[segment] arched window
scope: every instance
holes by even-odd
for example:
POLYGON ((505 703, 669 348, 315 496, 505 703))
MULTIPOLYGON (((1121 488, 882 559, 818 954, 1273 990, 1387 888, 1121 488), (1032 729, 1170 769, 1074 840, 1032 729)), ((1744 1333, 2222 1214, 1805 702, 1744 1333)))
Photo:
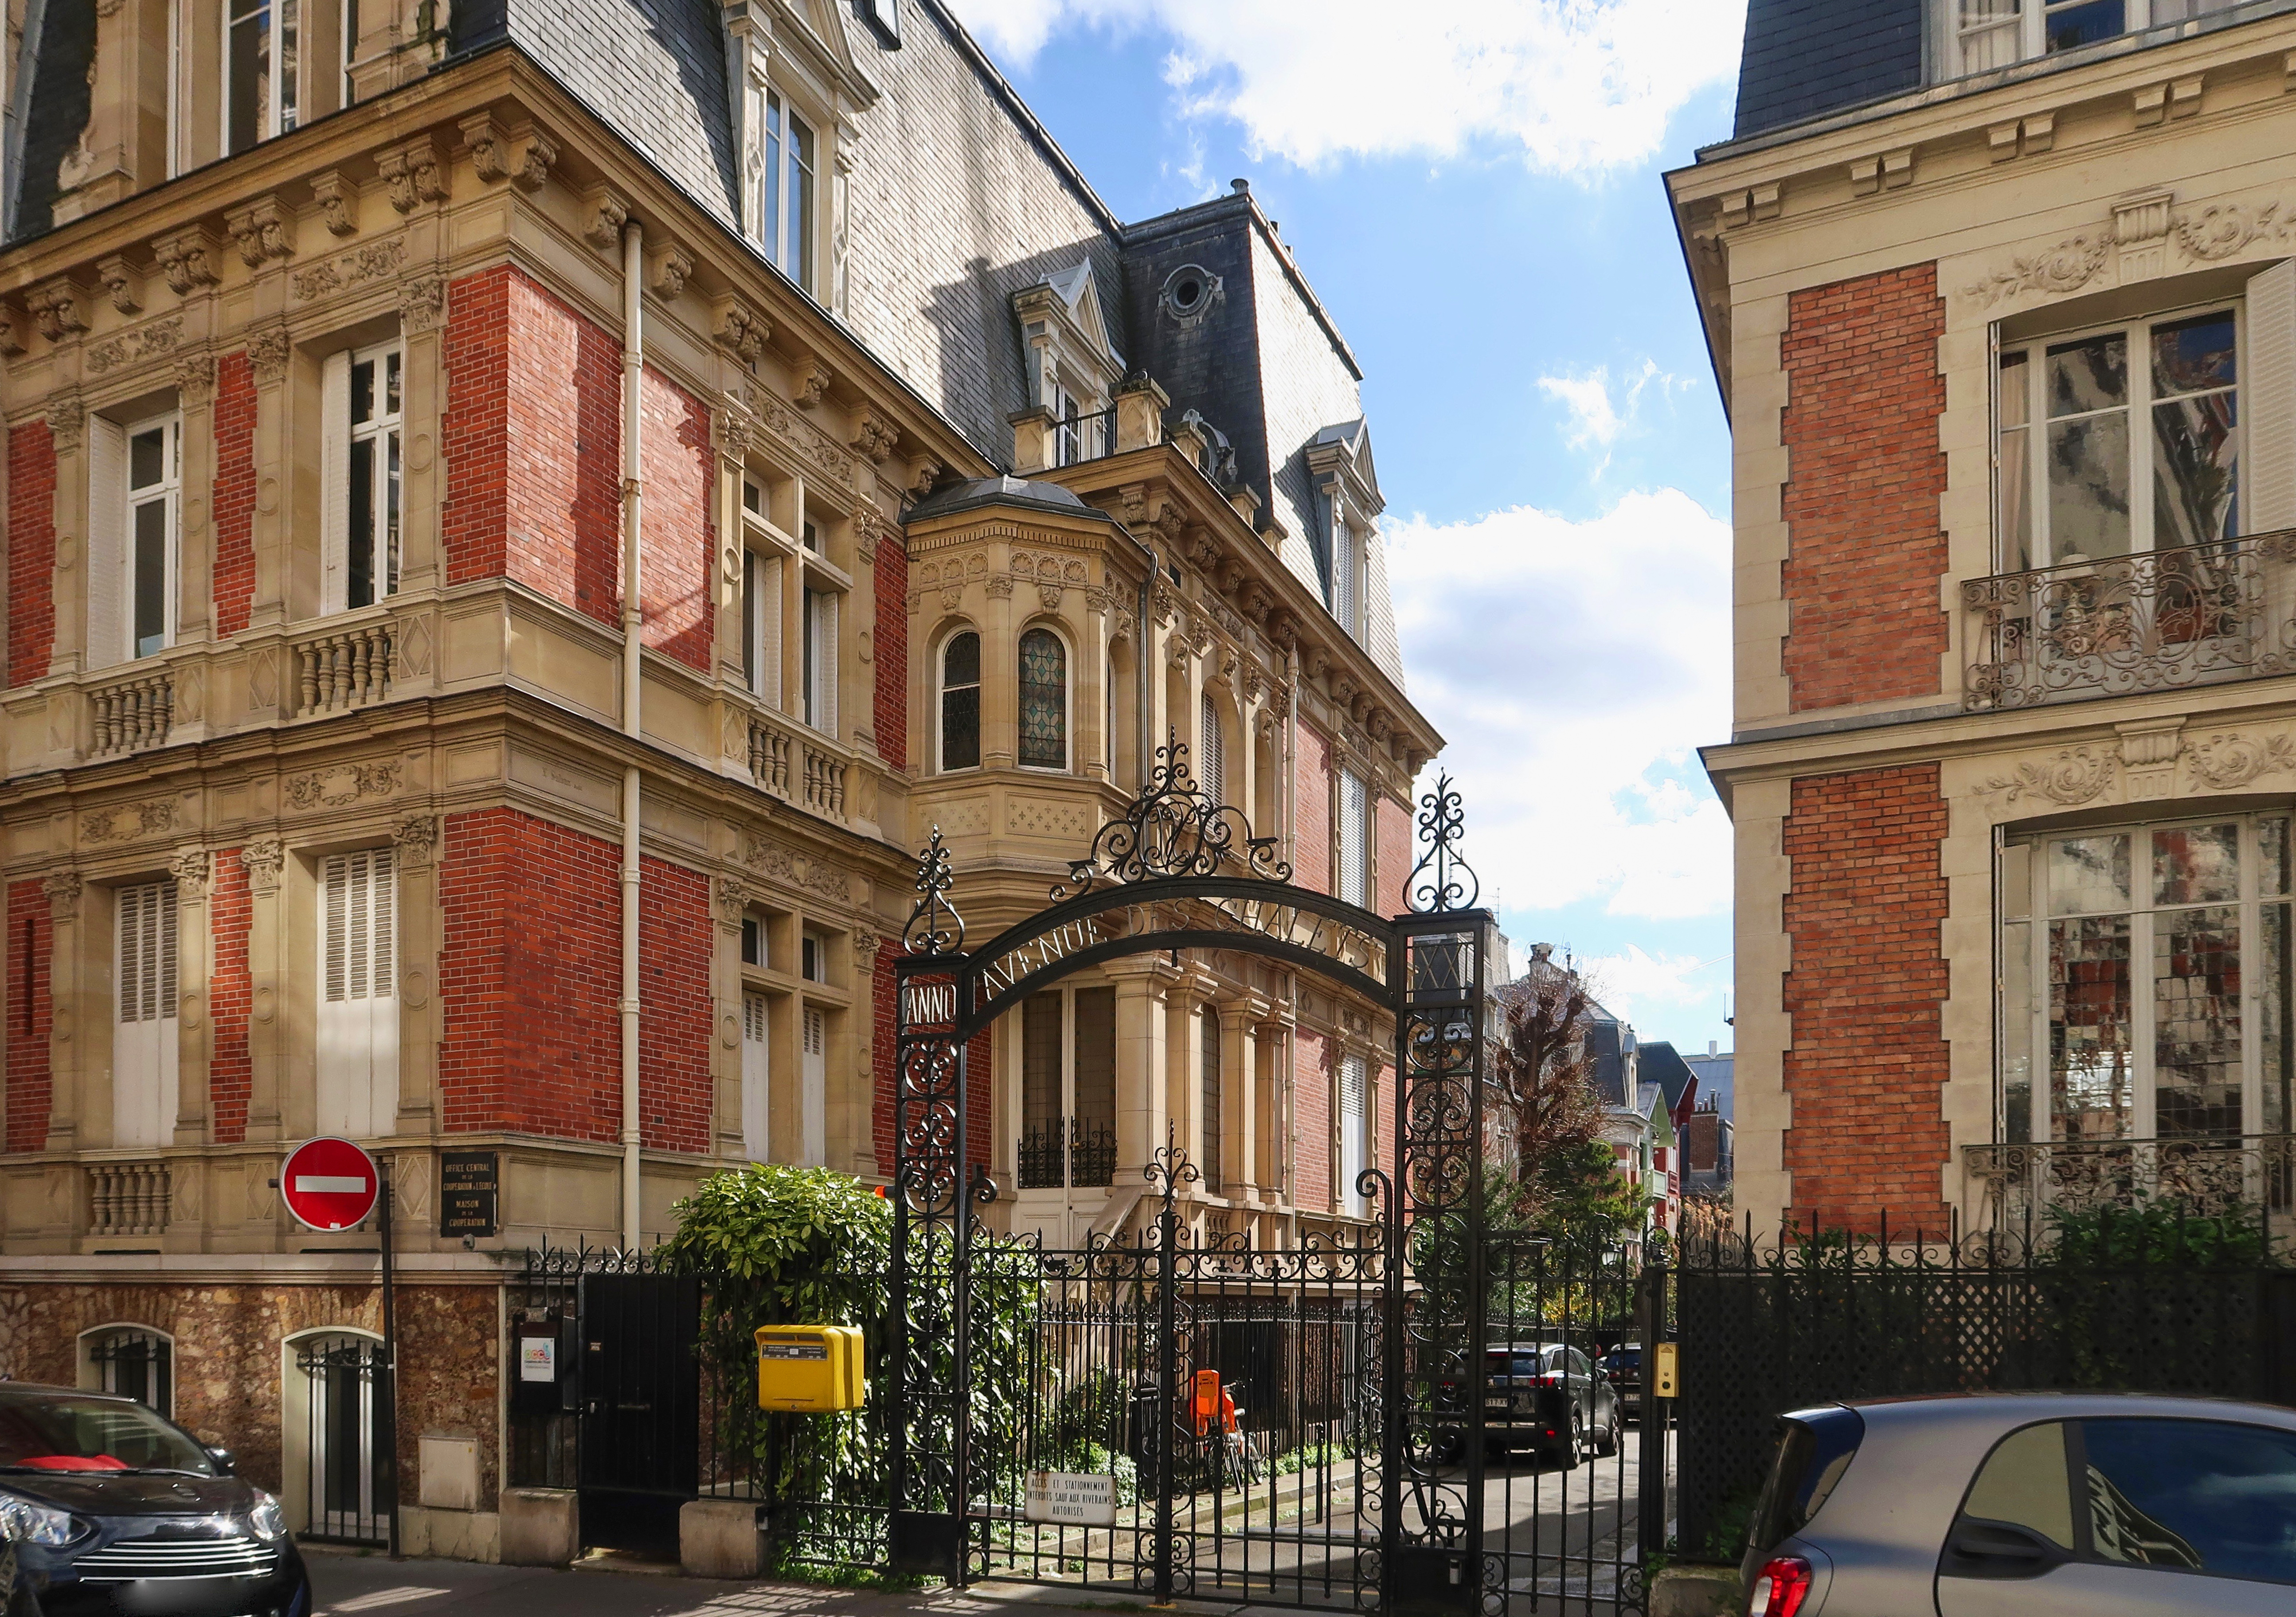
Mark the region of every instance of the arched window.
POLYGON ((1022 767, 1059 769, 1067 767, 1066 650, 1059 637, 1046 628, 1034 628, 1022 635, 1020 644, 1021 688, 1019 761, 1022 767))
POLYGON ((951 636, 945 645, 942 664, 940 765, 943 770, 974 767, 980 763, 980 644, 978 633, 967 630, 951 636))
POLYGON ((1198 786, 1218 802, 1226 802, 1224 738, 1217 704, 1211 694, 1206 691, 1201 697, 1199 717, 1199 747, 1196 775, 1198 786))
POLYGON ((111 1326, 84 1333, 80 1339, 83 1386, 135 1399, 165 1416, 172 1416, 172 1341, 164 1334, 139 1326, 111 1326))

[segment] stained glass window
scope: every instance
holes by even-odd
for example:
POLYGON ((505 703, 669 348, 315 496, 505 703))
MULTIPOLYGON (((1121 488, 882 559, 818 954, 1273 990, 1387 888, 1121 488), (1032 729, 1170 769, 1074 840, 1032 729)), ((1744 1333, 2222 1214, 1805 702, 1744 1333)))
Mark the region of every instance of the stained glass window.
POLYGON ((1066 765, 1066 684, 1065 647, 1051 631, 1037 628, 1024 634, 1020 644, 1021 685, 1019 762, 1025 767, 1065 768, 1066 765))

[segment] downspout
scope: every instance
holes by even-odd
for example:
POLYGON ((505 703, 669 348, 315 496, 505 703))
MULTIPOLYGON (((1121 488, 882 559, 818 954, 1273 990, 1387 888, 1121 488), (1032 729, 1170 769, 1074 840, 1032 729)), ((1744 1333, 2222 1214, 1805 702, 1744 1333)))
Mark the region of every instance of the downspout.
POLYGON ((1152 651, 1151 597, 1162 561, 1153 550, 1147 550, 1150 567, 1139 587, 1136 622, 1138 633, 1136 675, 1137 747, 1134 786, 1136 794, 1145 794, 1150 779, 1153 753, 1151 671, 1160 660, 1160 653, 1152 651))
MULTIPOLYGON (((1296 643, 1285 654, 1288 694, 1283 736, 1282 777, 1279 785, 1281 831, 1285 858, 1296 866, 1296 753, 1301 666, 1296 643)), ((1298 1143, 1295 1116, 1296 1045, 1300 981, 1296 973, 1289 978, 1293 1017, 1283 1044, 1285 1064, 1279 1090, 1280 1138, 1290 1143, 1279 1194, 1293 1204, 1296 1216, 1296 1174, 1298 1143)))
MULTIPOLYGON (((641 226, 632 220, 624 228, 624 329, 622 390, 623 607, 623 685, 621 708, 623 734, 636 743, 640 737, 642 677, 640 387, 644 359, 642 319, 643 251, 641 226)), ((623 1148, 623 1244, 625 1252, 640 1247, 642 1144, 640 1091, 641 769, 634 760, 624 771, 622 796, 623 840, 620 1030, 621 1145, 623 1148)))

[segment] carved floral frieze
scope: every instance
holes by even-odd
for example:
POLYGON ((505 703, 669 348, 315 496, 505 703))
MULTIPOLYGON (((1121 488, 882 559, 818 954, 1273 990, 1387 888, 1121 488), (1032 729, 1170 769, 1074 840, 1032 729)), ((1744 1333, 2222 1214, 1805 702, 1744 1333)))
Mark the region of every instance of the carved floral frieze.
POLYGON ((2085 805, 2101 797, 2112 782, 2120 762, 2112 751, 2084 746, 2062 751, 2055 758, 2041 763, 2027 762, 2019 765, 2013 776, 1995 776, 1985 782, 1985 791, 2005 792, 2006 801, 2014 802, 2030 793, 2069 807, 2085 805))

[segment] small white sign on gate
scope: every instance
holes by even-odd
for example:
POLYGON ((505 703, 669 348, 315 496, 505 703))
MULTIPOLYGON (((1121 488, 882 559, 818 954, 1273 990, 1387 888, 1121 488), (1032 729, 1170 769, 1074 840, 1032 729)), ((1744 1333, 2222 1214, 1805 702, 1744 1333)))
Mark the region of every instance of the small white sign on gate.
POLYGON ((1111 1527, 1116 1520, 1115 1478, 1110 1474, 1032 1471, 1027 1476, 1025 1516, 1030 1522, 1111 1527))

